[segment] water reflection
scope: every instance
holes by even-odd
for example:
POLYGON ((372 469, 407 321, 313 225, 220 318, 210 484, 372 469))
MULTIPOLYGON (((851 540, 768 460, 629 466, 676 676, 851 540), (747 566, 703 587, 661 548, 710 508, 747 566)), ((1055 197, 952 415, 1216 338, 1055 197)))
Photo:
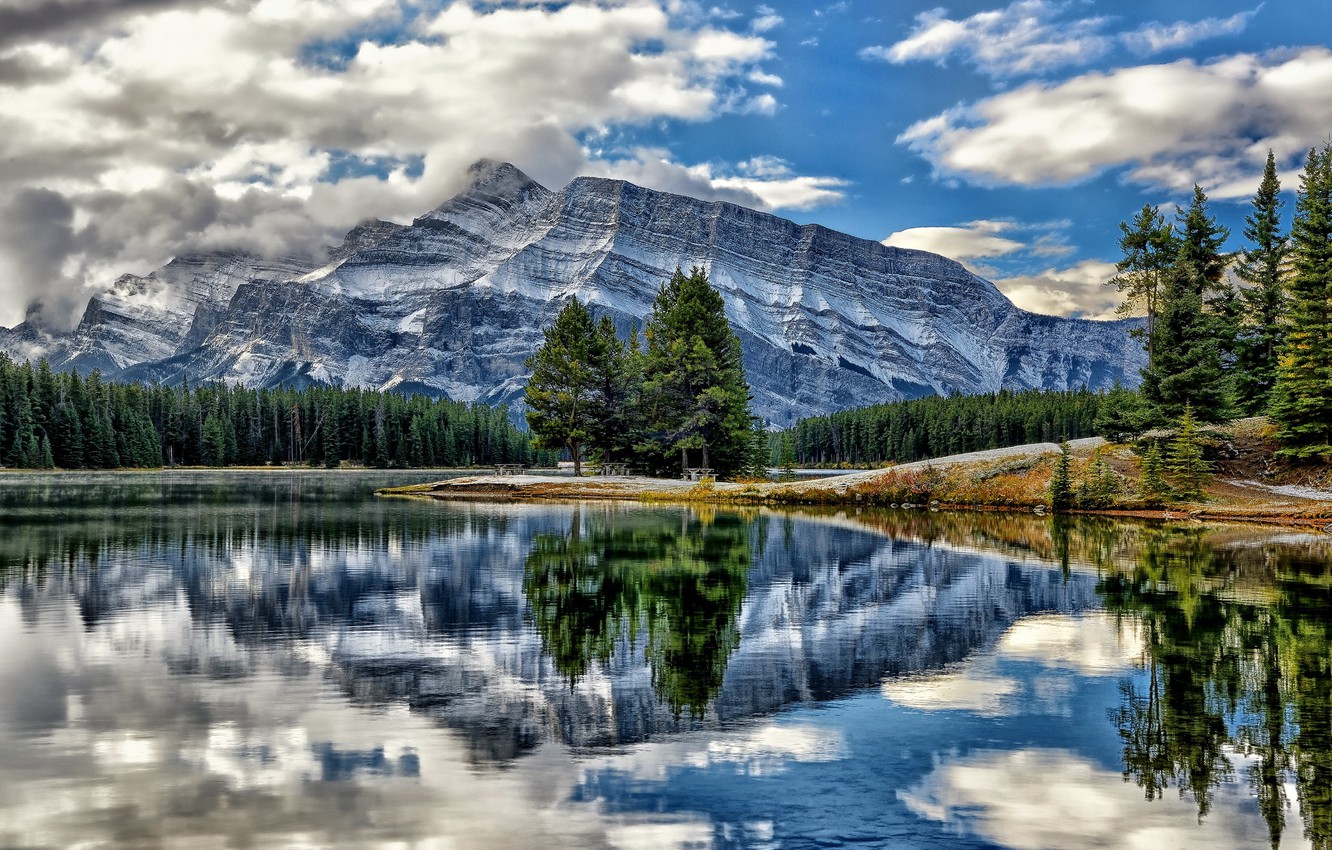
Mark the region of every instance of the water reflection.
POLYGON ((1265 547, 1221 546, 1200 528, 1163 528, 1146 535, 1135 567, 1108 575, 1102 585, 1108 609, 1131 614, 1141 622, 1148 656, 1146 682, 1124 682, 1121 705, 1110 714, 1123 740, 1124 772, 1153 800, 1172 784, 1193 797, 1200 819, 1211 813, 1214 789, 1233 780, 1241 754, 1273 847, 1280 845, 1288 807, 1287 788, 1293 784, 1305 836, 1314 848, 1332 847, 1332 673, 1329 613, 1332 608, 1332 576, 1326 543, 1311 537, 1265 547))
POLYGON ((545 653, 574 686, 592 661, 608 664, 617 646, 637 649, 640 645, 651 669, 653 686, 677 718, 686 707, 692 716, 699 717, 721 687, 728 660, 740 641, 736 621, 746 589, 751 560, 751 523, 738 514, 681 514, 677 517, 646 513, 615 517, 594 513, 584 526, 582 511, 575 510, 566 535, 538 534, 526 559, 524 588, 545 653))
POLYGON ((1303 816, 1308 845, 1326 848, 1332 783, 1327 547, 1248 531, 993 515, 732 512, 618 505, 456 505, 366 498, 365 480, 312 473, 294 477, 51 477, 26 489, 0 476, 0 846, 525 846, 556 841, 573 846, 813 847, 858 842, 928 847, 1294 846, 1290 812, 1303 816))

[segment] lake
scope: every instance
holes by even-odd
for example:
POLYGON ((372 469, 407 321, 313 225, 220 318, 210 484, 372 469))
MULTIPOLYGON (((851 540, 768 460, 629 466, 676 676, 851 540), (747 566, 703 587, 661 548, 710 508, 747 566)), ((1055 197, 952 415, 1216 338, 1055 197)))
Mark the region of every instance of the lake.
POLYGON ((374 487, 431 480, 437 473, 275 472, 0 475, 0 847, 31 848, 584 848, 1241 848, 1332 847, 1332 536, 1287 530, 919 512, 784 513, 620 504, 445 503, 373 497, 374 487))

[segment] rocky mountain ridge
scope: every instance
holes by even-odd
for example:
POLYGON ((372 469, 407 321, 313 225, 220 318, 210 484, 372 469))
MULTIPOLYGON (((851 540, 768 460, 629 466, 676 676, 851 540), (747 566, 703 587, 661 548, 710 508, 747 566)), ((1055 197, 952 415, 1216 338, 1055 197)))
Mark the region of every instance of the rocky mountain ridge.
POLYGON ((91 301, 73 333, 53 336, 30 322, 0 332, 0 349, 20 358, 46 356, 55 368, 95 369, 120 380, 224 380, 252 386, 336 384, 442 395, 465 401, 520 404, 528 373, 523 363, 541 343, 542 329, 574 294, 626 333, 646 316, 657 289, 677 267, 702 266, 725 297, 729 318, 741 339, 756 414, 783 426, 804 415, 934 393, 1134 384, 1144 357, 1126 322, 1100 322, 1035 315, 1015 308, 993 285, 951 260, 926 252, 901 249, 729 204, 654 191, 622 181, 582 177, 553 192, 509 164, 484 161, 472 166, 468 188, 407 226, 371 220, 355 227, 323 263, 297 256, 273 260, 225 252, 184 255, 144 278, 126 275, 91 301))

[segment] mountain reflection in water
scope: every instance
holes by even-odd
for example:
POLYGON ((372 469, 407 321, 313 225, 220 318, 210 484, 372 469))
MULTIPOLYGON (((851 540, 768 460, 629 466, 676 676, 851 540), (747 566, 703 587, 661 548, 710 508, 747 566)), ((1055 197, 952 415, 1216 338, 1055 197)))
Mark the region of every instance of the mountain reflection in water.
POLYGON ((557 840, 572 846, 824 846, 855 841, 919 847, 1264 846, 1332 846, 1332 728, 1327 547, 1308 536, 995 514, 734 512, 668 506, 448 504, 367 498, 369 489, 404 477, 314 473, 0 478, 0 846, 434 846, 523 846, 557 840))

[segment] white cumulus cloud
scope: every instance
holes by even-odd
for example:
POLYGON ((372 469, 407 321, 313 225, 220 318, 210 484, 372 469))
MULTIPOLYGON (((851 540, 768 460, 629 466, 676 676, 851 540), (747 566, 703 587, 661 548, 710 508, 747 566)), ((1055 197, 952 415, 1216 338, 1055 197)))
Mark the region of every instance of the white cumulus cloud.
POLYGON ((1122 297, 1114 287, 1105 284, 1118 273, 1113 263, 1097 260, 1086 260, 1065 268, 1047 268, 1037 273, 996 278, 992 282, 1018 307, 1036 313, 1063 316, 1076 316, 1092 319, 1112 319, 1117 317, 1115 311, 1122 302, 1122 297))
POLYGON ((1009 222, 979 221, 963 226, 936 226, 911 228, 895 232, 883 240, 883 244, 895 247, 908 248, 928 251, 959 260, 996 257, 1011 254, 1026 248, 1025 243, 997 235, 1012 228, 1009 222))
MULTIPOLYGON (((466 166, 482 156, 510 160, 546 184, 558 187, 574 175, 625 168, 617 160, 601 163, 585 142, 612 129, 668 121, 705 121, 727 112, 770 116, 780 106, 774 94, 747 92, 746 84, 777 87, 781 80, 763 68, 774 47, 759 32, 726 29, 726 14, 673 0, 580 0, 563 4, 494 4, 459 0, 425 8, 405 0, 246 0, 210 6, 188 0, 121 0, 101 5, 35 0, 19 10, 0 10, 0 230, 0 325, 10 325, 39 297, 52 324, 70 323, 91 286, 104 286, 124 271, 144 273, 182 250, 223 246, 271 252, 316 249, 367 216, 404 220, 433 207, 456 190, 466 166)), ((686 176, 708 196, 740 196, 761 206, 803 208, 841 198, 835 180, 797 175, 735 182, 735 167, 642 164, 641 175, 686 176)))
POLYGON ((1189 60, 1085 74, 1056 84, 1031 83, 973 104, 963 105, 914 123, 896 139, 929 159, 938 173, 983 184, 1049 185, 1073 183, 1112 168, 1126 167, 1128 180, 1183 192, 1198 182, 1215 198, 1237 198, 1253 194, 1269 147, 1282 162, 1296 164, 1306 149, 1323 141, 1332 122, 1332 49, 1313 47, 1294 52, 1263 55, 1241 54, 1206 63, 1189 60))

